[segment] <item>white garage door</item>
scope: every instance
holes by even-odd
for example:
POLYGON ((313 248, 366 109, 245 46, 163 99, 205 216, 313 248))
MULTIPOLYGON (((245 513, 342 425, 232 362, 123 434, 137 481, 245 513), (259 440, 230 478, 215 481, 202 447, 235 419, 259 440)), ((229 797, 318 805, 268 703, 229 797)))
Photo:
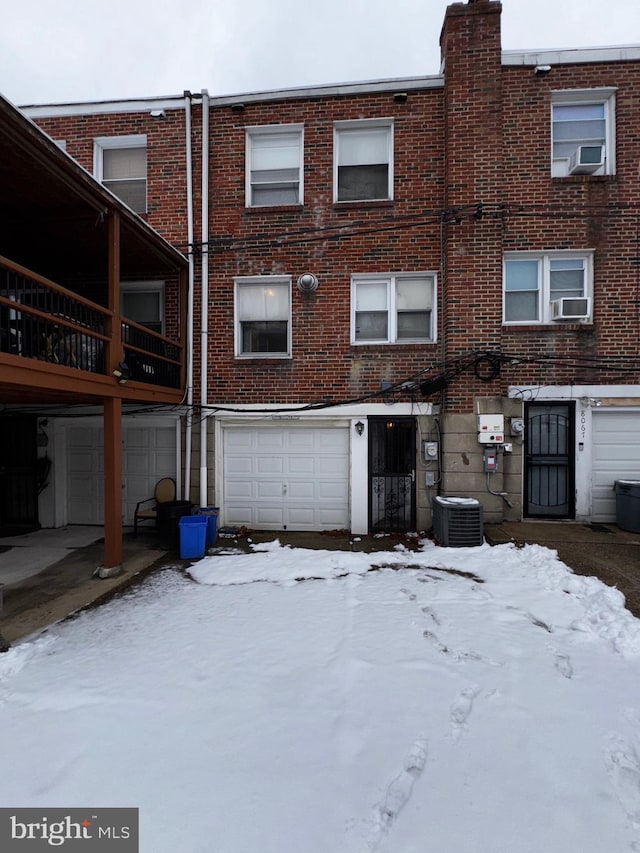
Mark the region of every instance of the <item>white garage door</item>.
POLYGON ((592 506, 592 520, 600 522, 614 522, 616 517, 616 504, 614 486, 614 481, 627 479, 640 480, 640 410, 635 411, 593 411, 592 419, 593 429, 592 506))
MULTIPOLYGON (((123 423, 123 493, 122 512, 123 524, 132 525, 136 503, 152 496, 157 480, 165 476, 176 478, 176 431, 175 420, 158 424, 123 423)), ((67 426, 67 519, 69 524, 86 524, 99 525, 104 523, 104 506, 103 427, 80 423, 67 426)))
POLYGON ((286 530, 309 531, 349 528, 349 433, 347 427, 227 427, 224 432, 224 490, 223 519, 227 524, 265 530, 286 530))

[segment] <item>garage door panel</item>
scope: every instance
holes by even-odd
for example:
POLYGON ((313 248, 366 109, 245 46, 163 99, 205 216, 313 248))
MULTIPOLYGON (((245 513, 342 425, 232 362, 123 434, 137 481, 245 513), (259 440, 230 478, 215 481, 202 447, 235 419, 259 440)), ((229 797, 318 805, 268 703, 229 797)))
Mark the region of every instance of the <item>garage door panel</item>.
POLYGON ((254 446, 258 452, 267 452, 280 451, 284 449, 284 435, 275 430, 267 429, 256 430, 254 446))
POLYGON ((594 411, 592 415, 593 432, 592 453, 592 520, 600 522, 616 522, 616 500, 614 486, 615 480, 628 479, 640 479, 640 411, 628 411, 594 411))
POLYGON ((281 501, 283 494, 283 484, 280 480, 276 481, 270 480, 256 480, 254 493, 256 500, 267 500, 275 498, 281 501))
POLYGON ((291 482, 288 484, 287 493, 290 500, 294 499, 314 502, 316 497, 315 492, 314 483, 308 481, 304 482, 291 482))
POLYGON ((254 498, 253 487, 253 481, 243 481, 235 480, 230 486, 228 490, 228 498, 231 500, 251 500, 254 498))
MULTIPOLYGON (((152 495, 156 482, 163 477, 176 478, 176 429, 174 420, 156 426, 127 422, 123 422, 122 456, 123 464, 122 517, 125 524, 132 524, 136 504, 152 495)), ((72 424, 66 428, 67 462, 67 521, 71 524, 104 524, 104 472, 103 427, 72 424)))
POLYGON ((293 476, 311 477, 315 475, 318 467, 318 460, 312 457, 289 457, 287 461, 287 473, 293 476))
POLYGON ((229 524, 242 524, 262 529, 320 530, 348 527, 349 432, 347 428, 291 426, 257 427, 226 427, 224 434, 224 478, 223 521, 229 524), (239 484, 249 479, 255 484, 251 496, 245 491, 239 496, 239 484), (238 446, 243 448, 244 464, 238 462, 238 446))
POLYGON ((284 461, 282 457, 268 455, 270 456, 259 456, 255 457, 255 472, 259 475, 282 474, 284 469, 284 461))
POLYGON ((239 457, 231 455, 226 459, 227 469, 231 475, 239 475, 237 476, 251 474, 253 470, 253 461, 252 457, 246 455, 239 457))
POLYGON ((253 514, 255 521, 255 526, 267 529, 271 528, 282 529, 285 524, 284 508, 272 507, 255 507, 253 514))
POLYGON ((295 526, 299 529, 310 529, 315 521, 315 512, 313 507, 291 507, 288 513, 289 525, 293 530, 295 526))

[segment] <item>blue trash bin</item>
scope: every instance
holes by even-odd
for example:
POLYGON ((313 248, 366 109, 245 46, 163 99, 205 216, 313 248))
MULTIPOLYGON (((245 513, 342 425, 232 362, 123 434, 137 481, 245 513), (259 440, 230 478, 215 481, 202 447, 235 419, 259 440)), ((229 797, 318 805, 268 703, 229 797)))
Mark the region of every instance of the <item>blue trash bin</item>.
POLYGON ((198 559, 204 557, 207 528, 207 518, 203 516, 195 515, 180 518, 179 524, 180 542, 180 559, 198 559))
POLYGON ((219 512, 219 507, 201 507, 197 510, 196 514, 200 516, 206 517, 207 523, 206 546, 207 548, 213 546, 217 537, 217 524, 219 512))

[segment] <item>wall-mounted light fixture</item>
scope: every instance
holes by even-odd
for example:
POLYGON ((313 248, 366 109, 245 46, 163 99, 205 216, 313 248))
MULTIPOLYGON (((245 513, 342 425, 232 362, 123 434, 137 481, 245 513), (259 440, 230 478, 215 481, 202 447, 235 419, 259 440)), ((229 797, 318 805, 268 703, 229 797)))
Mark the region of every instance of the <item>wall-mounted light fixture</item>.
POLYGON ((408 96, 407 92, 397 92, 393 94, 393 99, 395 103, 400 103, 402 104, 407 102, 408 96))
POLYGON ((244 110, 245 108, 245 104, 241 102, 236 102, 231 104, 231 110, 234 111, 239 112, 244 110))
POLYGON ((120 362, 116 368, 112 372, 113 377, 122 385, 126 383, 130 377, 130 370, 128 366, 125 362, 120 362))
POLYGON ((551 70, 551 65, 536 65, 534 71, 534 73, 539 76, 547 75, 551 70))
POLYGON ((318 286, 318 279, 313 273, 302 273, 297 280, 297 286, 301 293, 310 293, 316 290, 318 286))
POLYGON ((164 109, 160 109, 156 110, 152 110, 150 113, 151 117, 156 118, 166 118, 166 113, 164 109))
POLYGON ((358 436, 362 436, 364 432, 365 426, 363 422, 359 420, 354 424, 354 428, 358 436))

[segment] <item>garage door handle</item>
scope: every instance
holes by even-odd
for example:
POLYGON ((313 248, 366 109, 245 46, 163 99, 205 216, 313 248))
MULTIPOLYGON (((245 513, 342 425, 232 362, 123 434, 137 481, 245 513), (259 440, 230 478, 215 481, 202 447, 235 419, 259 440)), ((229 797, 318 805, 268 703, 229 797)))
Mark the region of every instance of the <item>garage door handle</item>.
POLYGON ((287 485, 285 484, 283 484, 282 492, 285 496, 287 493, 287 485))

